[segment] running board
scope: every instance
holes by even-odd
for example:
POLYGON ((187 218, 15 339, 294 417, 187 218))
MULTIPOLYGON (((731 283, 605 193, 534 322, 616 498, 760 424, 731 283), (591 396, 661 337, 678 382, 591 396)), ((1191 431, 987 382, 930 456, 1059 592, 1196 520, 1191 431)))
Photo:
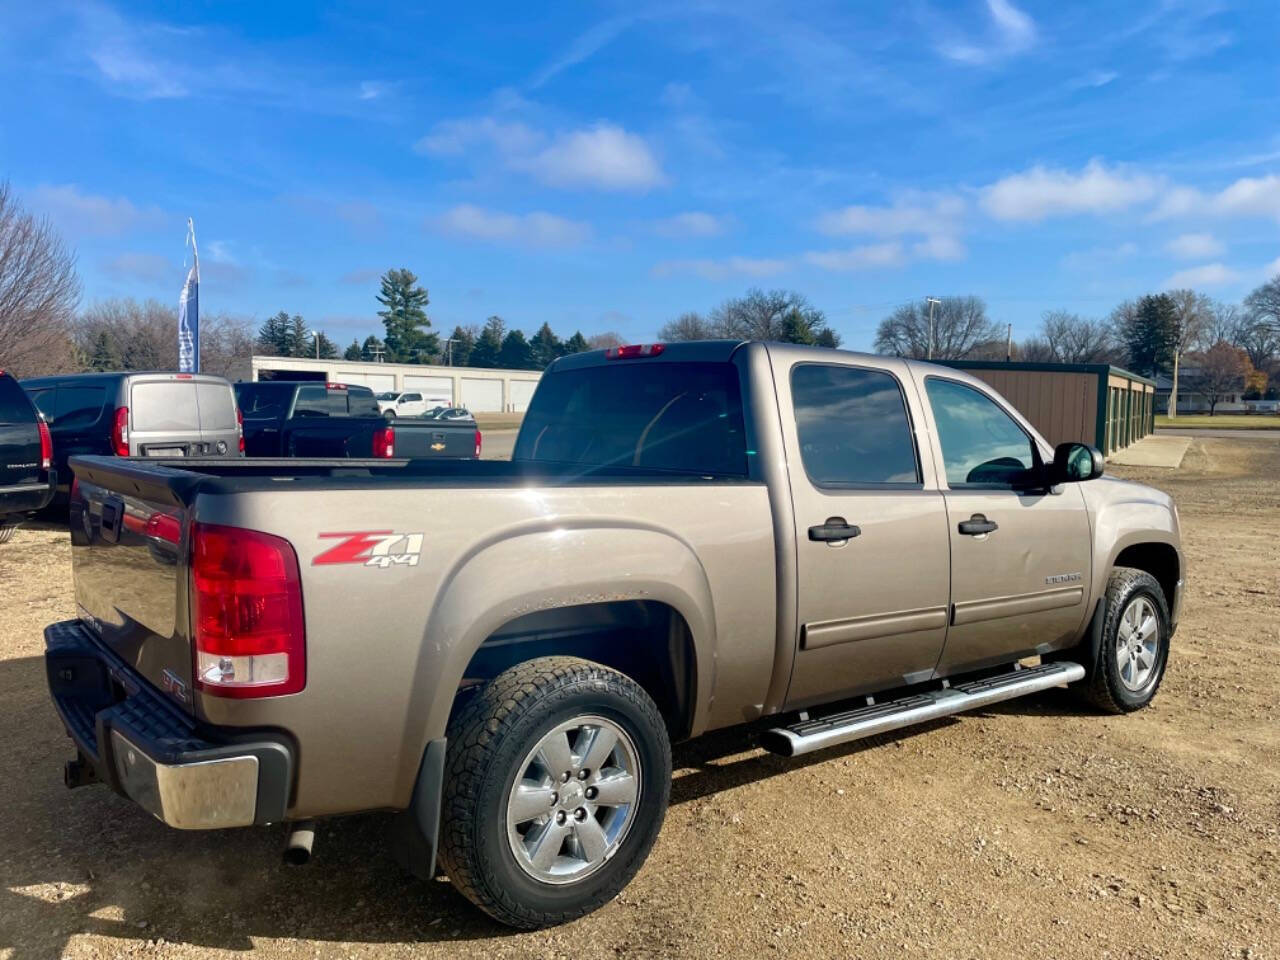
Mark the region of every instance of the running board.
POLYGON ((760 744, 766 750, 787 757, 799 756, 839 744, 879 734, 1029 694, 1082 679, 1086 672, 1080 664, 1058 661, 931 691, 909 695, 898 700, 864 706, 816 719, 805 719, 785 727, 772 728, 761 735, 760 744))

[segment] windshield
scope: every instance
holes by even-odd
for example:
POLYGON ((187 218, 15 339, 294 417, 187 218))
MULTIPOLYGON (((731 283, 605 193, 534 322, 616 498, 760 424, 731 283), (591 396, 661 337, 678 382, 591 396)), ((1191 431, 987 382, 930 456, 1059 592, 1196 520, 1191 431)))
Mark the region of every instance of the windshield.
POLYGON ((513 460, 569 462, 601 466, 630 466, 687 473, 745 476, 747 472, 745 433, 737 367, 728 363, 639 363, 591 367, 545 375, 536 391, 517 440, 513 460))
POLYGON ((399 394, 394 392, 381 392, 376 395, 377 400, 382 401, 393 401, 398 399, 399 394))

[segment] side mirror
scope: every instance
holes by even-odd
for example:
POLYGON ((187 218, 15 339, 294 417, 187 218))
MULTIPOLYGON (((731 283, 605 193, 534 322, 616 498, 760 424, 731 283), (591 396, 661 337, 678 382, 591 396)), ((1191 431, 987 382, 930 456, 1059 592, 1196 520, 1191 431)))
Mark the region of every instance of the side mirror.
POLYGON ((1051 472, 1054 483, 1080 482, 1094 479, 1104 474, 1104 458, 1097 448, 1084 444, 1072 442, 1067 442, 1058 445, 1055 450, 1051 472))

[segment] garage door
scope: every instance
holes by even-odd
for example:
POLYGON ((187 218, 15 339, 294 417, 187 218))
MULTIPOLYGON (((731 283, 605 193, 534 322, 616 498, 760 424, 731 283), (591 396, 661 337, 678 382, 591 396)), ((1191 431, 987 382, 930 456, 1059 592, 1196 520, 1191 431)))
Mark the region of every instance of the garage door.
POLYGON ((393 374, 368 374, 346 373, 338 371, 334 379, 338 382, 368 386, 376 393, 394 391, 395 387, 395 379, 393 374))
POLYGON ((537 381, 511 380, 510 385, 510 400, 512 412, 523 412, 527 410, 537 385, 537 381))
POLYGON ((502 380, 461 378, 461 405, 473 412, 502 412, 502 380))
POLYGON ((404 389, 421 392, 425 397, 440 398, 446 398, 449 405, 453 405, 453 380, 449 377, 413 375, 405 375, 403 379, 404 389))

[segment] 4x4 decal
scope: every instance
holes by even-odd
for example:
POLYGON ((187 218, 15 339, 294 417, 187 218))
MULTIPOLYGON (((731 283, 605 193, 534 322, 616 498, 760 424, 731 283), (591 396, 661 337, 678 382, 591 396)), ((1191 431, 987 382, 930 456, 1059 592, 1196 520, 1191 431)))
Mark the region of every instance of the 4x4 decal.
POLYGON ((347 564, 356 564, 386 569, 392 566, 417 566, 420 556, 424 538, 423 533, 398 533, 391 531, 347 532, 319 533, 320 539, 341 539, 338 543, 316 556, 312 561, 312 565, 347 564))

